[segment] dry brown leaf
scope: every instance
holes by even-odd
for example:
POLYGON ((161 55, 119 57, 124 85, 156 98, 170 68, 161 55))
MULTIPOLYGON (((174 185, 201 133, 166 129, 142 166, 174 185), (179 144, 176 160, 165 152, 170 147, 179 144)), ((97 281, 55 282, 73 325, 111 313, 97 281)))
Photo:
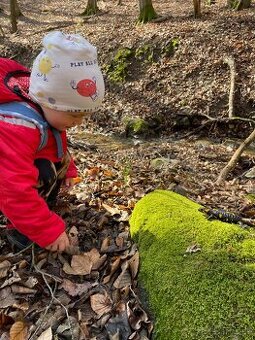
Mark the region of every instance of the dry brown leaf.
POLYGON ((111 216, 117 215, 121 215, 121 214, 120 210, 114 207, 112 207, 104 203, 102 203, 102 207, 108 212, 109 212, 111 216))
POLYGON ((23 269, 27 267, 28 266, 28 262, 25 260, 21 260, 18 267, 20 268, 18 269, 23 269))
POLYGON ((34 286, 38 284, 38 282, 37 278, 36 278, 32 276, 30 276, 27 281, 23 283, 24 285, 25 286, 29 288, 33 288, 34 286))
POLYGON ((96 262, 97 264, 98 259, 99 261, 100 255, 99 251, 95 248, 92 249, 88 252, 84 254, 87 254, 88 255, 90 259, 93 264, 93 267, 96 262))
POLYGON ((128 269, 129 265, 128 262, 125 262, 122 266, 122 271, 120 275, 118 276, 113 285, 115 288, 119 289, 123 288, 127 286, 130 286, 132 283, 131 277, 128 269))
POLYGON ((85 339, 89 338, 87 339, 89 339, 90 333, 88 324, 85 322, 81 322, 80 325, 81 330, 83 335, 84 335, 85 339))
POLYGON ((80 295, 87 292, 90 289, 94 286, 96 285, 89 282, 84 282, 81 284, 75 283, 67 279, 64 279, 62 284, 61 284, 59 288, 63 288, 69 295, 74 296, 80 295))
POLYGON ((82 254, 78 255, 73 255, 72 258, 71 262, 71 266, 67 263, 64 264, 63 269, 65 272, 65 273, 73 275, 87 275, 91 273, 92 265, 93 265, 90 257, 87 252, 82 254))
POLYGON ((18 309, 22 310, 23 311, 27 311, 29 308, 30 307, 28 302, 23 302, 25 303, 17 304, 19 303, 14 303, 12 307, 18 309))
POLYGON ((101 249, 100 248, 101 252, 106 252, 109 248, 111 241, 111 237, 109 236, 105 238, 104 238, 102 242, 101 249))
POLYGON ((131 272, 132 279, 134 279, 136 276, 138 272, 139 266, 139 252, 137 251, 128 262, 129 263, 129 267, 131 272))
POLYGON ((13 295, 10 287, 5 287, 5 288, 0 290, 0 308, 5 308, 11 306, 16 303, 17 303, 17 301, 13 295))
POLYGON ((11 264, 8 260, 4 260, 4 261, 0 263, 0 279, 1 279, 7 276, 8 272, 9 268, 10 270, 11 264))
POLYGON ((71 266, 79 275, 85 275, 90 274, 92 267, 92 263, 90 255, 89 255, 86 253, 79 255, 75 255, 72 257, 71 266))
POLYGON ((111 178, 115 177, 115 174, 110 170, 104 170, 103 173, 104 176, 107 177, 111 178))
POLYGON ((112 276, 116 271, 119 267, 120 263, 120 259, 121 260, 119 256, 110 266, 111 268, 110 274, 106 276, 103 280, 104 285, 105 284, 109 282, 112 276))
POLYGON ((13 283, 17 283, 17 282, 21 281, 21 279, 18 273, 14 271, 13 274, 13 276, 6 280, 4 282, 1 286, 0 288, 4 288, 4 287, 12 285, 13 283))
POLYGON ((146 313, 141 307, 138 303, 137 300, 135 303, 131 303, 130 300, 127 304, 127 313, 130 325, 134 330, 138 330, 141 328, 142 322, 146 322, 145 323, 149 321, 148 317, 146 313))
POLYGON ((5 315, 2 311, 2 313, 0 313, 0 329, 3 329, 3 327, 14 323, 14 319, 6 314, 5 315))
POLYGON ((26 324, 25 323, 21 321, 16 321, 12 326, 10 330, 10 340, 26 340, 27 338, 28 333, 27 331, 28 329, 26 324))
POLYGON ((98 175, 100 171, 100 167, 92 167, 94 168, 87 169, 86 173, 88 177, 89 175, 90 179, 95 179, 98 175))
POLYGON ((112 301, 106 291, 105 294, 98 293, 91 296, 90 297, 91 307, 95 313, 101 317, 102 315, 107 313, 111 311, 112 307, 112 301))
POLYGON ((51 327, 50 327, 47 329, 42 333, 41 334, 37 339, 38 340, 52 340, 52 338, 53 336, 51 327))
POLYGON ((13 284, 11 287, 12 292, 16 294, 34 294, 38 291, 35 289, 33 289, 26 287, 13 284))
POLYGON ((123 237, 117 236, 115 239, 115 241, 116 245, 120 248, 122 248, 124 244, 124 240, 123 237))

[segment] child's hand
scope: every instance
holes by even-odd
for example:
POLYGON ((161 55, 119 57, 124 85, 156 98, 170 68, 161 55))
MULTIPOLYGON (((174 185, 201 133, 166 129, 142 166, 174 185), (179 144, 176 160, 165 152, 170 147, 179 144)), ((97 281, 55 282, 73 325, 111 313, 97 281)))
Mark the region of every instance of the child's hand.
POLYGON ((64 181, 64 187, 69 190, 71 190, 73 187, 75 183, 74 178, 66 178, 64 181))
POLYGON ((66 233, 67 232, 63 232, 55 241, 46 247, 46 249, 52 252, 58 252, 60 253, 66 250, 70 245, 69 239, 66 233))

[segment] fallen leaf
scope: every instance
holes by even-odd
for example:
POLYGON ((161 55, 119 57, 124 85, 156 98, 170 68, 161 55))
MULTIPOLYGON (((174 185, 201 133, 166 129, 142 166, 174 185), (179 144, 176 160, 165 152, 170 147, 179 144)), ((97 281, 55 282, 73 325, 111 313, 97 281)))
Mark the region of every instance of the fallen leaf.
POLYGON ((119 256, 113 263, 111 263, 110 267, 111 269, 110 274, 106 276, 103 280, 104 285, 105 284, 109 282, 112 276, 116 271, 119 267, 120 263, 120 259, 121 260, 119 256))
POLYGON ((86 275, 90 274, 92 267, 93 264, 89 255, 87 254, 89 253, 84 253, 80 255, 73 255, 72 258, 71 262, 71 266, 67 263, 64 264, 63 269, 67 274, 76 275, 86 275))
POLYGON ((42 333, 41 334, 37 339, 38 340, 52 340, 52 338, 53 336, 51 327, 50 327, 47 329, 42 333))
POLYGON ((1 330, 4 326, 9 325, 14 323, 14 319, 6 314, 2 312, 1 314, 0 312, 0 328, 1 330))
POLYGON ((13 284, 11 287, 12 292, 16 294, 34 294, 38 291, 35 289, 33 289, 26 287, 13 284))
POLYGON ((6 277, 9 269, 10 269, 11 265, 11 264, 8 260, 4 260, 4 261, 0 263, 0 279, 6 277))
POLYGON ((105 238, 104 239, 101 246, 101 252, 106 252, 108 249, 110 245, 111 240, 111 236, 110 238, 109 236, 105 238))
POLYGON ((136 276, 138 272, 139 266, 139 252, 137 251, 128 262, 129 262, 129 265, 131 273, 132 278, 133 280, 136 276))
POLYGON ((26 340, 27 338, 27 326, 24 322, 20 321, 16 321, 12 326, 10 330, 10 340, 26 340))
POLYGON ((77 178, 73 178, 73 182, 74 186, 76 184, 80 184, 78 183, 82 182, 82 178, 80 177, 75 177, 77 178))
POLYGON ((6 280, 4 282, 1 286, 0 288, 4 288, 4 287, 12 285, 14 283, 21 281, 21 279, 18 273, 14 271, 13 274, 13 276, 6 280))
POLYGON ((61 284, 59 288, 63 288, 69 295, 74 296, 80 295, 84 293, 88 292, 89 289, 96 285, 89 282, 84 282, 81 284, 76 283, 71 281, 72 280, 64 279, 62 284, 61 284))
POLYGON ((102 207, 108 212, 109 212, 111 216, 117 215, 121 215, 121 213, 119 209, 112 207, 104 203, 102 203, 102 207))
POLYGON ((122 271, 121 273, 117 278, 114 283, 113 286, 118 289, 123 288, 132 284, 131 277, 128 269, 129 265, 128 262, 125 262, 122 266, 122 271))
POLYGON ((0 290, 0 308, 5 308, 11 306, 16 303, 17 303, 17 301, 14 297, 13 295, 10 287, 5 287, 5 288, 0 290))
POLYGON ((101 317, 102 315, 107 313, 111 311, 112 307, 112 301, 107 293, 105 291, 105 294, 98 293, 91 296, 90 297, 91 307, 95 313, 101 317))

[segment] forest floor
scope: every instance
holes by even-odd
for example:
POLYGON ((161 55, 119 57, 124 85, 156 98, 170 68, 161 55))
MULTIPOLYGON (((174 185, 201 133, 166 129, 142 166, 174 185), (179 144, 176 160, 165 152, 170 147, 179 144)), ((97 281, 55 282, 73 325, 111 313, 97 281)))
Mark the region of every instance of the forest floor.
POLYGON ((234 112, 237 116, 253 119, 255 100, 255 67, 254 60, 255 52, 254 7, 240 12, 230 11, 222 0, 211 6, 202 5, 202 19, 194 20, 192 1, 162 1, 154 4, 156 12, 163 16, 165 20, 136 26, 139 4, 124 0, 122 5, 117 5, 117 1, 99 1, 100 15, 85 18, 78 15, 86 8, 83 1, 23 1, 20 7, 23 14, 18 23, 19 34, 10 34, 9 11, 9 1, 3 0, 1 4, 0 23, 5 34, 0 40, 0 57, 11 57, 29 66, 41 48, 41 39, 50 29, 81 33, 97 46, 101 65, 105 74, 119 48, 129 48, 136 55, 129 60, 125 82, 116 84, 106 74, 106 95, 103 107, 82 126, 69 131, 70 147, 79 168, 81 182, 77 184, 69 197, 64 194, 63 203, 58 208, 71 229, 74 247, 79 246, 84 260, 74 255, 55 257, 42 252, 31 260, 31 249, 24 255, 8 255, 8 248, 3 236, 1 261, 6 261, 0 274, 2 284, 0 288, 2 315, 2 326, 6 327, 1 339, 8 339, 8 325, 18 320, 24 320, 17 326, 30 334, 28 339, 36 339, 44 329, 49 334, 44 337, 49 340, 51 330, 61 339, 120 339, 139 339, 143 336, 150 337, 151 323, 136 295, 137 252, 128 235, 128 218, 136 202, 147 193, 157 188, 174 190, 210 208, 224 209, 254 219, 255 209, 253 199, 255 192, 254 178, 255 152, 253 144, 242 156, 234 170, 221 185, 215 184, 220 171, 228 162, 237 146, 253 129, 253 123, 240 120, 228 121, 230 78, 230 69, 224 58, 229 57, 234 58, 236 69, 234 112), (144 135, 134 134, 127 129, 126 120, 136 117, 143 118, 149 125, 144 135), (22 291, 20 283, 30 291, 22 291), (28 281, 30 276, 36 279, 32 282, 28 281), (80 263, 87 260, 85 268, 80 263), (170 42, 173 48, 167 51, 170 42))

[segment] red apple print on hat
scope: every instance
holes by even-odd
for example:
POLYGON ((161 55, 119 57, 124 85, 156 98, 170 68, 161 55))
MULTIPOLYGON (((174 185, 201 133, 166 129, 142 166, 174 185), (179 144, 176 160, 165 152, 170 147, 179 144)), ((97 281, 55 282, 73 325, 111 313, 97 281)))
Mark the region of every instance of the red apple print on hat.
POLYGON ((74 80, 70 82, 71 87, 78 92, 81 96, 88 97, 89 97, 94 101, 96 100, 98 96, 96 84, 96 80, 94 77, 93 80, 89 79, 85 79, 81 80, 76 84, 76 82, 74 80))

